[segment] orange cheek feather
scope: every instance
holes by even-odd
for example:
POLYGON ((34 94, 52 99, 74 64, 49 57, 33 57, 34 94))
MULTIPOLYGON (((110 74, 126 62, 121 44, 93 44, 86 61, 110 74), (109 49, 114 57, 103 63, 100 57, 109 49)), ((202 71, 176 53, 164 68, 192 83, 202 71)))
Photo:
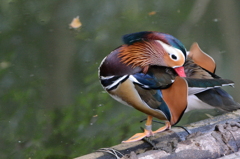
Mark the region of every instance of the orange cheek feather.
POLYGON ((164 57, 164 61, 165 60, 168 67, 172 67, 180 77, 186 77, 185 70, 184 72, 184 67, 182 66, 184 63, 184 59, 181 59, 177 61, 173 61, 168 55, 165 55, 164 57))
POLYGON ((164 60, 166 64, 167 67, 173 67, 171 68, 178 67, 183 66, 183 65, 185 61, 184 59, 181 59, 177 61, 172 60, 169 56, 170 55, 166 54, 164 56, 164 60))

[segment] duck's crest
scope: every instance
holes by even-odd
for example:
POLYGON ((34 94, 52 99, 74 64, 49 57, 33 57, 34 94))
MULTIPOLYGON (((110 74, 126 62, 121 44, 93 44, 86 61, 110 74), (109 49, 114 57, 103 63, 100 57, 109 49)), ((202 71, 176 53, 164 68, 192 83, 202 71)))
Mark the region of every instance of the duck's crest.
POLYGON ((131 45, 136 42, 143 41, 155 40, 159 40, 178 49, 182 51, 186 58, 186 50, 183 44, 177 39, 171 35, 169 34, 159 32, 149 31, 141 31, 143 32, 138 32, 130 34, 127 34, 123 36, 123 42, 128 45, 131 45))

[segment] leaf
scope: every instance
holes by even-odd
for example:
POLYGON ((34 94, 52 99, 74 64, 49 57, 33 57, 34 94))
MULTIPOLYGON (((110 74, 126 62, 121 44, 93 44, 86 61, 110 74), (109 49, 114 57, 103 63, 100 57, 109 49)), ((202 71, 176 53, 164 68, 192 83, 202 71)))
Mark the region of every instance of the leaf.
POLYGON ((75 19, 74 17, 72 21, 69 25, 69 27, 75 29, 77 29, 81 27, 82 26, 82 22, 81 24, 80 20, 78 15, 75 19))

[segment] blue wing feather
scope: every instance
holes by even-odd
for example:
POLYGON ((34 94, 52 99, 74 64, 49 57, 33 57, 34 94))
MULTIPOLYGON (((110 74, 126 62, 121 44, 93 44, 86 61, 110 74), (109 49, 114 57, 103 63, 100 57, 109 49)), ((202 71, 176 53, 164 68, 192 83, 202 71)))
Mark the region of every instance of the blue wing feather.
POLYGON ((161 78, 157 78, 157 77, 153 75, 155 74, 148 73, 148 74, 141 73, 137 73, 132 76, 139 82, 134 82, 137 84, 138 84, 144 88, 155 89, 161 89, 168 88, 173 82, 173 80, 169 79, 161 78))
POLYGON ((139 73, 137 73, 133 75, 137 80, 139 83, 137 84, 141 84, 141 85, 145 87, 143 88, 148 88, 155 89, 159 88, 159 86, 157 82, 154 78, 155 77, 148 75, 150 74, 139 73))
POLYGON ((145 101, 151 108, 160 110, 161 111, 165 114, 166 117, 170 122, 171 118, 171 114, 167 104, 164 102, 162 94, 161 89, 165 89, 169 87, 174 81, 175 76, 174 72, 172 75, 171 70, 171 69, 163 67, 157 67, 151 66, 146 74, 142 73, 138 73, 131 75, 130 74, 130 79, 135 85, 139 85, 136 88, 143 101, 145 101))
POLYGON ((155 89, 163 89, 167 88, 173 83, 176 76, 176 74, 174 70, 172 68, 155 66, 150 66, 152 67, 149 67, 148 71, 146 74, 142 73, 143 72, 137 73, 132 75, 134 79, 132 81, 137 84, 144 88, 155 89))
POLYGON ((154 97, 157 101, 161 102, 161 103, 158 108, 160 111, 161 109, 162 113, 163 111, 169 121, 171 120, 171 116, 170 111, 167 105, 164 100, 163 100, 161 91, 159 90, 157 90, 156 95, 155 93, 154 97))

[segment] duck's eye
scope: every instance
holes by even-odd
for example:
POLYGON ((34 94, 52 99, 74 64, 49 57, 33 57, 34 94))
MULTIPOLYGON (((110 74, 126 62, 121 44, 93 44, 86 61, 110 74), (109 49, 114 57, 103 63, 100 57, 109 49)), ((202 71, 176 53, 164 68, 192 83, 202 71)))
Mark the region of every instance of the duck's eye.
POLYGON ((169 56, 174 60, 177 60, 177 56, 173 54, 169 56))

